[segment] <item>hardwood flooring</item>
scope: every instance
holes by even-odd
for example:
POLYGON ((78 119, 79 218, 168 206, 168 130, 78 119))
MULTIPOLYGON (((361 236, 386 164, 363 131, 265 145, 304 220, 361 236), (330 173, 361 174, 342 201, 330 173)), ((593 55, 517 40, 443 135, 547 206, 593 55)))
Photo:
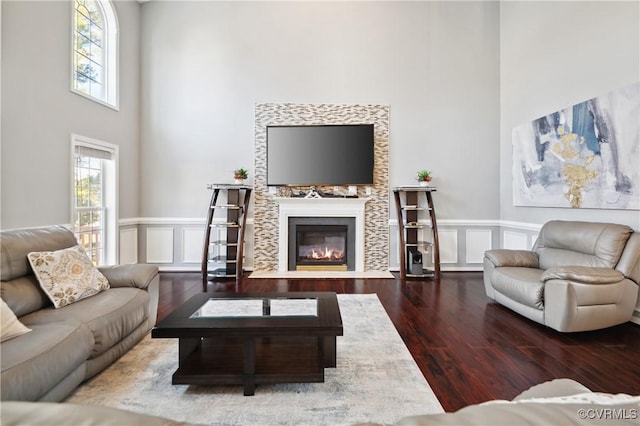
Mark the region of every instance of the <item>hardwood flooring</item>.
MULTIPOLYGON (((555 378, 570 378, 580 382, 594 391, 640 395, 640 326, 628 323, 600 331, 562 334, 531 321, 491 301, 485 297, 481 272, 443 272, 440 282, 392 279, 328 279, 324 280, 244 279, 238 284, 231 282, 209 283, 209 292, 324 291, 353 294, 376 293, 423 374, 446 411, 455 411, 467 405, 494 399, 510 399, 535 384, 555 378)), ((162 319, 189 298, 203 290, 199 273, 161 273, 158 319, 162 319)))

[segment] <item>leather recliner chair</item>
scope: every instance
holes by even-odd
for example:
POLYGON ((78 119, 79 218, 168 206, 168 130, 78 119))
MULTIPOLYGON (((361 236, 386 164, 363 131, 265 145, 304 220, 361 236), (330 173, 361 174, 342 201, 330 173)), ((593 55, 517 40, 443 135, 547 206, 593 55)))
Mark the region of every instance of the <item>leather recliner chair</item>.
POLYGON ((531 251, 500 249, 486 251, 484 259, 484 283, 487 296, 499 303, 532 320, 562 332, 574 332, 601 329, 629 321, 633 314, 638 298, 638 286, 640 282, 640 233, 625 225, 571 221, 550 221, 543 226, 531 251))

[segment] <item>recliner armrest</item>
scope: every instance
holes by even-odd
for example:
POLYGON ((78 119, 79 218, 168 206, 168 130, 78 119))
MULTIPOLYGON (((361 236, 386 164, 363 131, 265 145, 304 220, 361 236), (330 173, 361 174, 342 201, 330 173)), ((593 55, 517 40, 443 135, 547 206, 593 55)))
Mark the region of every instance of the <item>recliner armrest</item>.
POLYGON ((621 272, 611 268, 595 267, 573 266, 563 266, 550 268, 543 272, 541 276, 541 281, 545 282, 549 280, 557 279, 573 281, 588 284, 608 284, 620 282, 626 278, 621 272))
POLYGON ((154 265, 144 264, 125 264, 127 265, 106 266, 98 268, 103 275, 107 278, 111 287, 134 287, 142 289, 146 289, 152 281, 158 274, 158 267, 154 265))
POLYGON ((531 251, 523 250, 497 249, 492 250, 485 251, 485 258, 497 267, 517 267, 538 268, 538 257, 537 253, 531 251))

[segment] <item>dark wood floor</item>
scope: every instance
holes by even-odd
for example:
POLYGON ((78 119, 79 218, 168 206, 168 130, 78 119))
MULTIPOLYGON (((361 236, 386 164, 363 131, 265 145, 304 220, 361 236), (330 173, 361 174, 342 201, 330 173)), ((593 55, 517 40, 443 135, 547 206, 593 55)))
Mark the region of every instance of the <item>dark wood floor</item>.
MULTIPOLYGON (((640 326, 630 323, 594 332, 562 334, 532 322, 491 301, 485 296, 481 272, 444 272, 439 283, 432 281, 403 281, 399 279, 337 279, 323 280, 245 279, 240 283, 209 283, 209 292, 318 291, 332 291, 351 294, 376 293, 430 385, 446 411, 454 411, 467 405, 493 399, 510 399, 532 385, 555 378, 567 377, 579 381, 594 391, 640 395, 640 326)), ((200 273, 161 273, 158 319, 163 318, 193 295, 202 291, 200 273)))

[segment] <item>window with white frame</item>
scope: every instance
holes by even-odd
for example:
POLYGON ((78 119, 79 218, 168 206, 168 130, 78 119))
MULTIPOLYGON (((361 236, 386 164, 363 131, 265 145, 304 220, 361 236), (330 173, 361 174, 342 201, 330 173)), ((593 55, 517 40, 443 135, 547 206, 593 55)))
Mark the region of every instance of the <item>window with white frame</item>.
POLYGON ((118 146, 76 135, 72 135, 72 218, 73 230, 79 243, 96 265, 105 265, 117 263, 117 176, 118 146))
POLYGON ((117 68, 118 56, 118 23, 114 8, 110 0, 73 0, 72 33, 72 91, 118 110, 118 83, 117 68))

